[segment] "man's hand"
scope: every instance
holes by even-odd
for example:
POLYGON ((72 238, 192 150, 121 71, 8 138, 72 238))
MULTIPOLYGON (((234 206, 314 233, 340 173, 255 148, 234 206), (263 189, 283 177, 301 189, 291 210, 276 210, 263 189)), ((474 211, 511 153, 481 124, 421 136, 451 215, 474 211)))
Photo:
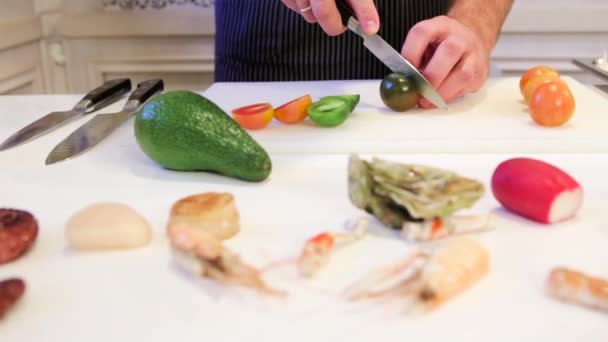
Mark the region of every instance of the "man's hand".
MULTIPOLYGON (((468 93, 475 92, 480 89, 488 78, 491 52, 495 46, 506 18, 515 0, 454 0, 452 6, 447 15, 420 22, 411 29, 402 48, 402 54, 424 74, 437 89, 446 102, 451 101, 468 93)), ((419 103, 422 108, 430 108, 434 106, 423 98, 419 103)))
MULTIPOLYGON (((420 69, 423 74, 435 87, 447 103, 468 93, 479 91, 489 76, 490 49, 473 30, 454 19, 444 16, 439 16, 416 24, 409 32, 402 49, 402 55, 416 67, 420 69)), ((424 108, 430 108, 434 107, 429 101, 424 98, 420 100, 419 105, 424 108)))
MULTIPOLYGON (((303 16, 306 21, 310 23, 318 23, 327 34, 334 36, 344 33, 346 29, 343 24, 335 0, 281 0, 285 5, 292 10, 303 16)), ((350 1, 351 5, 365 32, 369 34, 376 34, 380 25, 379 16, 373 0, 359 0, 357 1, 350 1)))

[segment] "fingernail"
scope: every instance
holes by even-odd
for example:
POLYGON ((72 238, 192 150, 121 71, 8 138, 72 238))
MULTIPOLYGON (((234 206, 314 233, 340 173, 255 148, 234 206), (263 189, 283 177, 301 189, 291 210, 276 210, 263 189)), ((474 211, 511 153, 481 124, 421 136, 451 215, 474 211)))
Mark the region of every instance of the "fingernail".
POLYGON ((376 21, 370 20, 371 21, 367 21, 364 27, 365 27, 365 31, 369 34, 374 34, 378 31, 379 27, 378 23, 376 21))

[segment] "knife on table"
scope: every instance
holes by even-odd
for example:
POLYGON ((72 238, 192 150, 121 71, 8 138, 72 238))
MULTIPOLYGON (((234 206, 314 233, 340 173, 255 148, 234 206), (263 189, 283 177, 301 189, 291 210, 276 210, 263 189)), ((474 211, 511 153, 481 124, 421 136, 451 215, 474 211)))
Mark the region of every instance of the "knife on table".
POLYGON ((138 84, 137 88, 128 99, 122 111, 114 113, 104 113, 98 114, 71 134, 56 146, 48 155, 45 163, 48 165, 74 157, 92 148, 109 135, 118 127, 135 114, 144 103, 157 94, 164 90, 164 82, 158 79, 145 81, 138 84))
POLYGON ((51 131, 75 119, 106 107, 115 102, 131 91, 132 87, 130 79, 124 78, 122 79, 116 79, 105 82, 104 84, 88 93, 70 111, 54 112, 50 113, 26 126, 5 140, 0 146, 0 152, 22 144, 34 138, 38 137, 51 131))
POLYGON ((418 86, 419 93, 429 101, 439 108, 447 109, 448 106, 431 83, 420 72, 389 44, 378 35, 369 35, 363 32, 359 22, 356 18, 353 10, 346 0, 338 0, 336 2, 342 18, 343 24, 351 31, 363 38, 364 46, 389 68, 394 72, 401 72, 414 78, 418 86))

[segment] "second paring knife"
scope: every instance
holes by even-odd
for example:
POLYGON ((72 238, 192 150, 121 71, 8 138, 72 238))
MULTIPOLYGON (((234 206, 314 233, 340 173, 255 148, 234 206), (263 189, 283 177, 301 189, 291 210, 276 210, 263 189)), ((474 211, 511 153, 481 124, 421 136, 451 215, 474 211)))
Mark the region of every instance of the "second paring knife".
POLYGON ((65 124, 71 121, 82 117, 105 107, 120 99, 131 91, 131 81, 127 78, 109 80, 84 96, 71 110, 58 112, 52 112, 22 128, 4 141, 0 146, 0 151, 6 150, 20 145, 60 127, 65 124))
POLYGON ((137 88, 130 96, 121 112, 104 114, 98 114, 92 119, 80 127, 56 146, 49 154, 46 160, 46 165, 52 164, 72 158, 87 151, 95 146, 123 123, 135 114, 144 103, 157 94, 164 90, 164 82, 158 79, 156 80, 150 80, 140 83, 137 88))

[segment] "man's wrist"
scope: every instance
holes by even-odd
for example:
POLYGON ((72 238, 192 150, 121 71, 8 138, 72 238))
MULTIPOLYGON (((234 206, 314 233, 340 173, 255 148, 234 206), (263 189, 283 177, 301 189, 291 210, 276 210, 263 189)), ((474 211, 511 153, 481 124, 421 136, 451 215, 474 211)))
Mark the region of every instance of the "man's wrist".
POLYGON ((449 17, 456 20, 470 29, 477 35, 484 47, 489 53, 493 50, 497 42, 505 20, 512 6, 513 0, 498 0, 490 4, 485 0, 456 0, 447 15, 449 17))

